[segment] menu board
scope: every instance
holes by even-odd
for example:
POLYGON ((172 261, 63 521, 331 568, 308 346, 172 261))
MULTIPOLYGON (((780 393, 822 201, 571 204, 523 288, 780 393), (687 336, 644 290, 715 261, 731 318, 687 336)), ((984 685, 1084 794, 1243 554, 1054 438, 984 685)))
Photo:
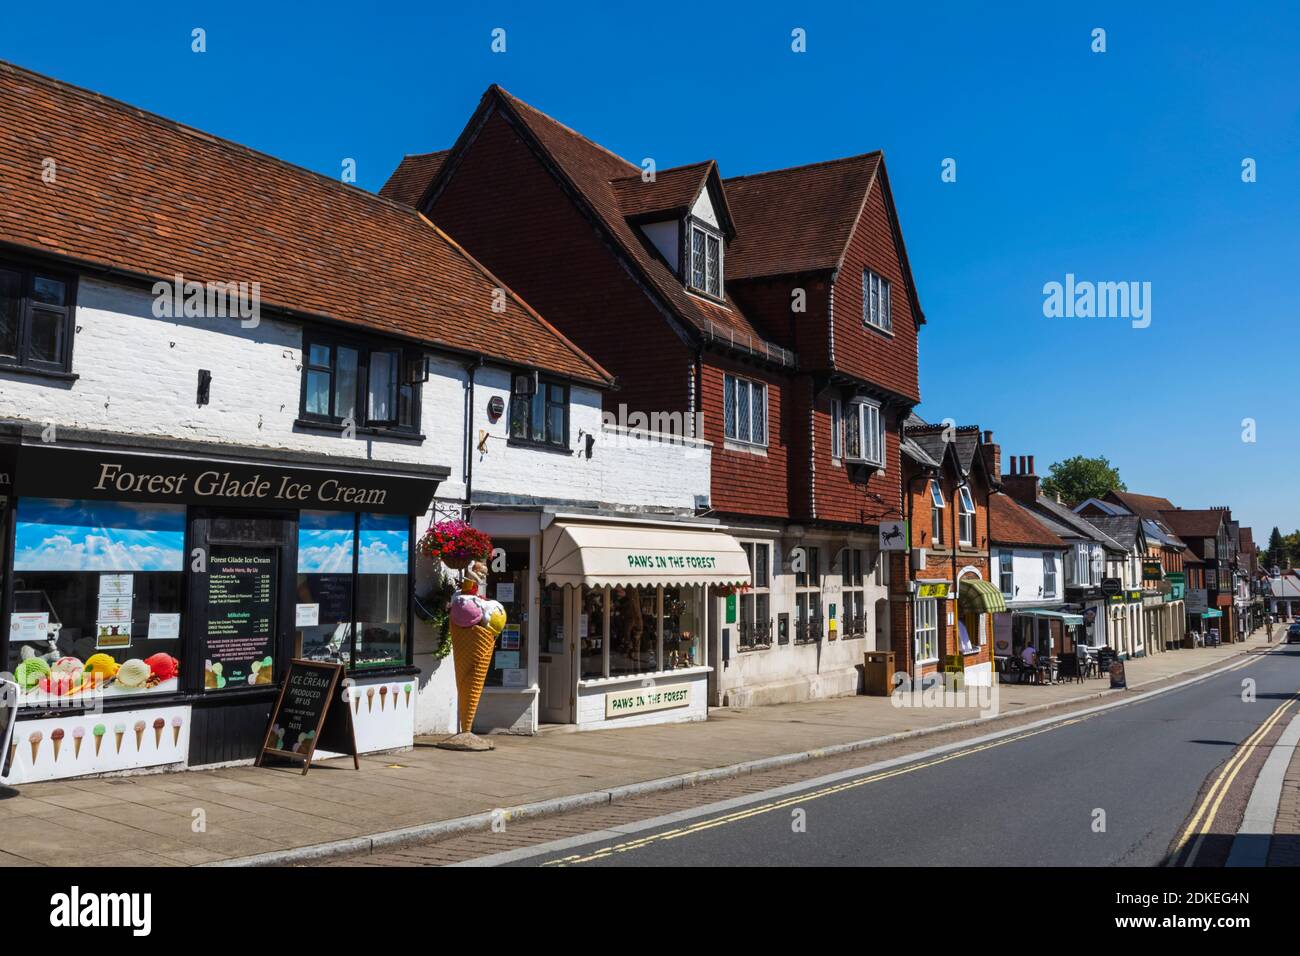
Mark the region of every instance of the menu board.
POLYGON ((208 691, 240 686, 270 685, 273 681, 273 652, 276 614, 277 550, 273 548, 213 546, 208 557, 204 688, 208 691))
POLYGON ((341 692, 344 664, 293 659, 271 717, 257 765, 261 766, 268 755, 303 761, 303 774, 309 770, 315 748, 353 756, 355 769, 359 769, 351 711, 345 701, 338 700, 339 706, 331 708, 341 692))

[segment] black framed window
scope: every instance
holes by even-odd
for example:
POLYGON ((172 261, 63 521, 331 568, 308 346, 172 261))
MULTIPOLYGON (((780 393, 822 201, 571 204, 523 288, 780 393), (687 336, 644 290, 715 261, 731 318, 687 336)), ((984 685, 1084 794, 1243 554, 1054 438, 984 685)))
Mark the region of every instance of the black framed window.
POLYGON ((567 449, 569 424, 569 385, 562 383, 549 381, 528 373, 513 375, 509 426, 511 439, 567 449))
POLYGON ((303 376, 301 417, 307 420, 415 432, 419 429, 420 384, 424 377, 424 363, 421 354, 395 346, 309 335, 304 340, 303 376))
POLYGON ((692 221, 689 228, 688 268, 687 272, 690 288, 716 298, 722 298, 723 269, 723 248, 720 235, 692 221))
POLYGON ((0 261, 0 366, 19 367, 43 371, 70 372, 76 287, 75 276, 0 261))

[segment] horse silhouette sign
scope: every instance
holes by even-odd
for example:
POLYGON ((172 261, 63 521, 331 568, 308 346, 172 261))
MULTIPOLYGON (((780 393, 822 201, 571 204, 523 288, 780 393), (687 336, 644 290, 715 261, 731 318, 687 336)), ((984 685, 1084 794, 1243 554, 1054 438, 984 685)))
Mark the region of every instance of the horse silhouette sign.
POLYGON ((903 551, 907 549, 908 539, 906 521, 882 521, 880 525, 880 551, 903 551))

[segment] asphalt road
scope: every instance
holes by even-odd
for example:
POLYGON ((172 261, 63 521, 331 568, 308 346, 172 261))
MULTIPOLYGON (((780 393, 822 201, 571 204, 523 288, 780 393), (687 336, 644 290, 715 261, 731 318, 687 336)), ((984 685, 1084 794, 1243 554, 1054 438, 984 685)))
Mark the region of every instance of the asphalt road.
MULTIPOLYGON (((512 861, 509 865, 658 866, 752 866, 775 865, 1152 866, 1162 864, 1205 788, 1240 745, 1300 688, 1300 646, 1253 656, 1242 667, 1151 699, 881 772, 863 774, 794 793, 771 793, 746 806, 685 817, 641 832, 612 836, 606 833, 584 844, 512 861), (1242 701, 1244 678, 1255 680, 1255 701, 1242 701)), ((1243 802, 1253 775, 1243 775, 1229 804, 1243 802)), ((1234 831, 1231 811, 1220 815, 1221 844, 1234 831)))

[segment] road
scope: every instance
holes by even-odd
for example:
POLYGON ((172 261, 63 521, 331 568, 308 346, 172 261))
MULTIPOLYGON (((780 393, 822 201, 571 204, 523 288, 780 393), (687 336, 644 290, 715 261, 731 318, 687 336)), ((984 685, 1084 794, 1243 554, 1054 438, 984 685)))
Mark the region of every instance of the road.
POLYGON ((1238 747, 1275 716, 1265 743, 1274 739, 1297 709, 1295 694, 1300 685, 1300 648, 1282 648, 1276 653, 1252 655, 1228 672, 1135 703, 959 749, 881 771, 850 771, 828 786, 814 784, 763 791, 720 806, 682 810, 661 821, 570 837, 562 847, 539 846, 483 861, 507 865, 652 866, 752 866, 775 865, 1152 866, 1164 864, 1172 851, 1180 863, 1196 840, 1179 844, 1191 818, 1210 834, 1196 848, 1198 866, 1223 862, 1263 750, 1249 759, 1216 801, 1210 788, 1222 777, 1238 747), (1243 679, 1254 680, 1255 700, 1243 701, 1243 679))

